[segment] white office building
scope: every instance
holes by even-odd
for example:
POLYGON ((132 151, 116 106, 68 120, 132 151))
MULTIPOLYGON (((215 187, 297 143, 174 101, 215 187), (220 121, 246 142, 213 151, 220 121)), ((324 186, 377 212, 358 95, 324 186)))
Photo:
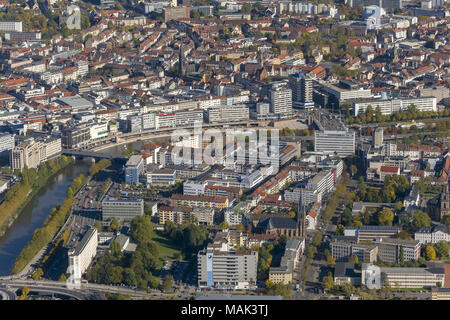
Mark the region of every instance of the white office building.
POLYGON ((427 97, 413 98, 407 97, 409 98, 385 99, 373 99, 355 102, 353 104, 353 115, 357 116, 360 114, 365 114, 370 105, 374 113, 378 107, 383 115, 390 115, 396 112, 404 111, 408 110, 408 106, 414 105, 418 111, 423 112, 429 111, 433 112, 437 112, 437 99, 434 97, 427 97))
POLYGON ((198 260, 198 285, 200 288, 209 287, 213 287, 217 289, 246 289, 256 285, 257 277, 257 272, 258 252, 251 250, 242 251, 226 250, 212 250, 208 248, 199 252, 197 256, 198 260))
POLYGON ((7 152, 13 149, 15 145, 15 139, 13 134, 6 133, 2 133, 1 135, 0 133, 0 154, 7 152))
POLYGON ((0 31, 4 31, 5 32, 9 31, 18 32, 22 32, 22 21, 0 21, 0 31))
POLYGON ((183 194, 186 195, 199 195, 204 194, 205 190, 205 186, 208 184, 205 182, 196 183, 194 182, 184 182, 183 187, 183 194))
POLYGON ((96 255, 98 243, 98 237, 96 228, 90 228, 85 234, 82 239, 75 248, 69 249, 68 253, 69 261, 69 269, 72 273, 71 279, 76 282, 79 281, 91 263, 93 259, 96 255))
POLYGON ((322 131, 316 131, 314 137, 314 151, 318 152, 322 152, 331 154, 335 153, 340 156, 348 156, 355 153, 355 132, 351 130, 339 131, 327 130, 322 131))

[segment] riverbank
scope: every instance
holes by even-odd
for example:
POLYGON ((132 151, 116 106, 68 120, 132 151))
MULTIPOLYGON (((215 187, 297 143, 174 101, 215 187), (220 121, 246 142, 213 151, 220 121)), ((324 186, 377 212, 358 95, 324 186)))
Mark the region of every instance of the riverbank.
POLYGON ((47 183, 50 179, 74 163, 74 159, 63 156, 57 160, 50 160, 44 163, 39 170, 31 169, 24 170, 22 174, 22 182, 16 184, 12 186, 5 196, 5 201, 0 206, 0 238, 4 236, 7 231, 22 212, 27 205, 39 192, 47 183))
POLYGON ((17 258, 11 271, 12 274, 19 274, 39 252, 53 240, 55 236, 68 219, 72 211, 72 207, 77 193, 86 183, 90 178, 103 169, 111 165, 110 161, 103 159, 89 167, 89 176, 87 177, 81 174, 81 175, 74 179, 67 191, 66 198, 62 204, 53 209, 51 213, 44 222, 41 228, 36 229, 33 233, 33 237, 22 250, 17 258))

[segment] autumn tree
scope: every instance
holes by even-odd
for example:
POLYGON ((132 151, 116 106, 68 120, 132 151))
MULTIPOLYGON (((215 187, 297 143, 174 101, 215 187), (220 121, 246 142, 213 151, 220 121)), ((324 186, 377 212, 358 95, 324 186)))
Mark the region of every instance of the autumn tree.
POLYGON ((434 260, 436 257, 436 252, 434 248, 430 245, 428 245, 425 250, 425 256, 426 260, 431 261, 429 260, 434 260))
POLYGON ((342 224, 338 224, 336 228, 336 234, 339 235, 344 235, 344 232, 345 228, 342 224))
POLYGON ((384 226, 392 226, 392 224, 394 217, 394 213, 388 208, 383 208, 378 214, 378 221, 379 225, 384 226))
POLYGON ((335 285, 333 276, 332 275, 330 271, 328 274, 328 275, 323 277, 322 282, 323 288, 326 290, 331 290, 334 286, 335 285))

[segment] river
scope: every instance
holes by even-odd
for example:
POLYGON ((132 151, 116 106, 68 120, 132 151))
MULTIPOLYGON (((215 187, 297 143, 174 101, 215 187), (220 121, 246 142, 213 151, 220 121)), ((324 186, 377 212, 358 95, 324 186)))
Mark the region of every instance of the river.
POLYGON ((27 205, 19 216, 12 225, 0 239, 0 276, 9 275, 16 259, 21 251, 32 237, 33 231, 41 226, 54 207, 63 203, 66 197, 67 190, 75 178, 81 174, 87 175, 91 162, 84 160, 77 160, 74 164, 64 169, 60 173, 49 179, 49 181, 27 205))

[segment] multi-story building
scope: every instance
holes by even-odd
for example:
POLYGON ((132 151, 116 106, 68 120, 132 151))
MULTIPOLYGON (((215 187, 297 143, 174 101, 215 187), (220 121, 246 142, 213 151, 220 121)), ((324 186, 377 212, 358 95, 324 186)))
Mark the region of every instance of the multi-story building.
POLYGON ((292 283, 293 277, 293 273, 297 266, 301 256, 302 256, 305 249, 305 239, 299 238, 292 238, 287 241, 284 254, 281 259, 279 267, 271 267, 269 270, 269 280, 276 284, 279 283, 287 284, 292 283))
POLYGON ((97 123, 91 124, 89 125, 90 129, 90 139, 93 140, 101 139, 107 137, 109 132, 108 122, 104 122, 102 123, 97 123))
POLYGON ((443 265, 438 263, 434 264, 430 263, 426 268, 406 268, 402 267, 386 268, 374 268, 373 265, 364 263, 362 267, 362 283, 369 287, 380 289, 381 286, 388 285, 392 288, 433 288, 439 286, 438 283, 443 286, 445 279, 445 271, 443 265), (378 282, 373 280, 378 277, 378 282))
POLYGON ((215 213, 213 208, 204 208, 180 207, 162 206, 159 210, 159 224, 164 225, 167 221, 171 221, 177 224, 182 224, 190 215, 192 219, 193 217, 193 222, 198 224, 207 225, 213 225, 215 213))
POLYGON ((381 238, 397 238, 398 234, 400 233, 401 229, 400 227, 390 226, 363 226, 359 227, 346 227, 344 233, 345 236, 352 236, 357 237, 358 241, 367 240, 374 241, 381 238))
POLYGON ((49 137, 42 140, 40 140, 43 144, 45 151, 45 156, 43 160, 42 158, 42 161, 46 161, 56 157, 60 156, 62 151, 62 145, 61 138, 57 137, 49 137))
POLYGON ((175 223, 176 224, 182 224, 185 219, 185 215, 192 214, 193 208, 189 207, 177 207, 167 206, 163 206, 159 208, 159 224, 164 225, 167 221, 171 221, 175 223))
POLYGON ((272 113, 279 115, 280 118, 288 118, 292 116, 292 90, 285 86, 276 86, 271 89, 269 93, 271 110, 272 113))
POLYGON ((322 131, 315 131, 314 138, 314 150, 320 152, 324 152, 332 154, 336 153, 341 156, 347 156, 355 153, 355 132, 351 130, 342 130, 338 131, 330 130, 326 130, 322 131))
POLYGON ((143 173, 144 169, 144 160, 142 156, 140 155, 134 155, 130 157, 125 166, 125 182, 128 184, 139 184, 139 178, 142 173, 143 173))
POLYGON ((198 285, 200 288, 209 287, 213 287, 216 289, 248 289, 256 286, 257 276, 257 272, 258 252, 251 250, 240 251, 230 250, 217 250, 213 248, 208 248, 198 252, 197 256, 198 262, 197 268, 198 272, 198 285))
POLYGON ((314 108, 313 95, 313 78, 310 76, 302 73, 297 74, 289 75, 289 85, 292 91, 292 96, 293 106, 296 107, 306 109, 310 109, 314 108))
POLYGON ((15 139, 13 134, 5 133, 1 133, 0 136, 0 155, 5 154, 9 154, 10 151, 14 148, 15 144, 15 139))
POLYGON ((203 110, 194 110, 190 111, 180 111, 175 113, 175 120, 176 126, 191 126, 195 124, 196 123, 203 123, 203 114, 204 114, 203 110))
POLYGON ((174 185, 176 180, 176 172, 175 170, 167 169, 154 169, 156 170, 151 170, 147 172, 146 177, 147 175, 147 184, 150 185, 174 185))
POLYGON ((240 121, 244 121, 249 120, 249 107, 242 105, 234 105, 232 106, 219 106, 210 108, 205 111, 205 119, 207 119, 209 123, 227 122, 240 121))
POLYGON ((373 147, 377 148, 383 146, 383 140, 384 128, 379 127, 375 129, 373 133, 373 138, 372 143, 373 147))
POLYGON ((414 237, 415 240, 418 241, 422 244, 433 243, 437 243, 441 241, 450 241, 450 228, 447 227, 443 225, 433 225, 429 227, 423 227, 416 231, 414 237))
POLYGON ((8 32, 9 31, 18 32, 22 32, 22 21, 0 21, 0 31, 8 32))
POLYGON ((390 115, 394 113, 407 110, 412 104, 416 107, 418 111, 424 112, 428 111, 433 112, 437 112, 437 101, 435 97, 425 97, 413 98, 407 97, 409 98, 385 99, 372 99, 361 101, 355 101, 353 104, 353 115, 357 116, 365 113, 370 105, 374 111, 379 108, 383 115, 390 115))
POLYGON ((64 148, 71 149, 75 148, 80 147, 89 143, 90 139, 90 128, 86 126, 67 126, 62 129, 62 147, 64 148))
POLYGON ((102 202, 102 217, 103 221, 107 221, 111 220, 115 218, 120 221, 131 221, 134 217, 144 215, 144 199, 126 198, 117 198, 105 197, 102 202))
POLYGON ((171 199, 171 206, 181 207, 185 206, 194 207, 211 207, 217 209, 226 209, 229 205, 229 198, 219 197, 197 196, 174 194, 171 199))
POLYGON ((87 269, 91 263, 97 252, 98 240, 98 234, 96 228, 89 228, 81 240, 76 247, 69 249, 68 253, 69 263, 69 269, 71 272, 72 278, 71 276, 72 281, 79 282, 83 274, 87 269))
POLYGON ((378 248, 378 260, 380 261, 392 263, 401 263, 403 258, 403 262, 412 261, 417 260, 420 256, 420 244, 418 241, 410 240, 393 239, 385 238, 374 242, 378 248))
POLYGON ((205 182, 184 182, 183 185, 183 194, 186 195, 192 195, 196 196, 199 195, 204 194, 207 183, 205 182))
POLYGON ((33 140, 35 139, 30 139, 22 142, 18 145, 13 148, 10 157, 11 168, 14 170, 17 169, 22 170, 26 166, 29 168, 37 168, 40 164, 46 157, 44 144, 41 142, 33 140))
POLYGON ((182 19, 189 19, 190 17, 190 7, 175 7, 173 8, 167 7, 163 9, 164 15, 164 21, 167 22, 171 20, 182 19))
MULTIPOLYGON (((345 103, 349 103, 354 100, 371 98, 372 94, 370 89, 364 89, 357 81, 349 80, 340 80, 339 83, 332 84, 326 83, 322 83, 320 89, 324 94, 328 96, 328 104, 333 107, 337 107, 345 103)), ((319 95, 315 93, 315 99, 319 99, 318 102, 319 104, 323 104, 321 100, 320 102, 319 95)))

